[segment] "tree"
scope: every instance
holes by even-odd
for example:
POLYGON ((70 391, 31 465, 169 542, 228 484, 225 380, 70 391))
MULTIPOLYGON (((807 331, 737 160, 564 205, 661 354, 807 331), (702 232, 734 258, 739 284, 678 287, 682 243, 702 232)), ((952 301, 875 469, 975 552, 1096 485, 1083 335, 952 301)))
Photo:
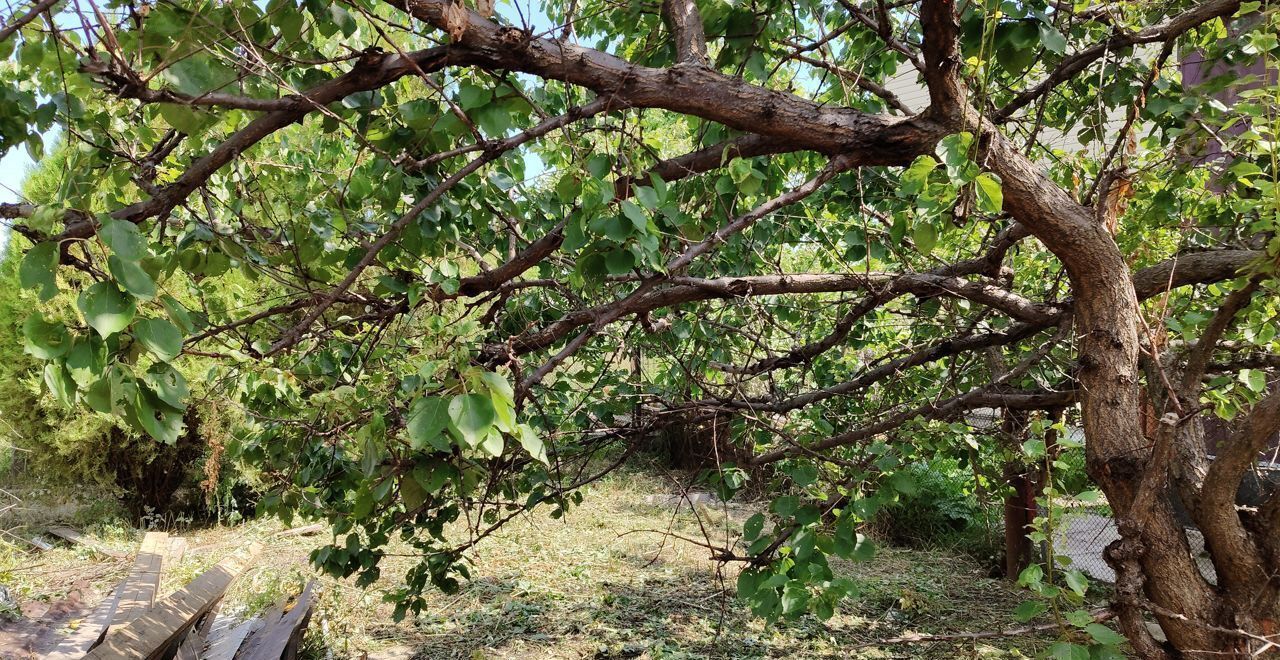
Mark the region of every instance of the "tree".
MULTIPOLYGON (((449 589, 466 570, 461 553, 524 508, 550 503, 555 515, 581 499, 575 489, 613 466, 588 459, 671 421, 710 425, 712 449, 747 444, 746 463, 774 466, 799 491, 773 500, 771 529, 752 519, 743 552, 715 547, 719 559, 746 563, 738 589, 759 614, 827 613, 849 586, 832 579, 826 555, 865 556, 868 546, 853 531, 893 489, 911 488, 896 467, 925 451, 956 452, 974 437, 954 420, 981 406, 1027 414, 1079 404, 1090 473, 1116 513, 1123 539, 1111 548, 1119 626, 1139 656, 1250 652, 1270 642, 1277 607, 1280 498, 1254 510, 1236 510, 1236 486, 1280 424, 1280 394, 1267 394, 1267 365, 1274 365, 1276 226, 1279 221, 1275 79, 1221 75, 1196 88, 1181 85, 1173 55, 1275 66, 1277 11, 1267 4, 1212 0, 1193 4, 905 3, 551 2, 542 14, 450 0, 272 3, 123 2, 79 12, 45 1, 13 16, 0 33, 5 79, 0 145, 40 149, 38 133, 57 123, 77 146, 57 205, 2 207, 31 242, 20 275, 46 299, 62 288, 79 290, 78 313, 31 317, 25 333, 55 392, 169 443, 180 431, 187 384, 172 364, 188 354, 221 360, 212 376, 252 419, 233 451, 280 484, 264 509, 326 516, 345 539, 312 557, 331 572, 373 580, 387 540, 398 533, 423 553, 400 598, 404 613, 428 580, 449 589), (1167 492, 1186 504, 1218 568, 1216 587, 1199 575, 1167 492), (1211 461, 1200 432, 1206 405, 1237 427, 1211 461), (919 112, 887 87, 896 72, 916 73, 929 98, 919 112), (209 281, 243 287, 240 301, 209 301, 209 281), (453 543, 442 526, 473 515, 473 538, 453 543), (1141 621, 1151 611, 1169 641, 1157 644, 1141 621), (1085 149, 1060 148, 1050 134, 1076 136, 1085 149), (1214 96, 1226 86, 1241 98, 1229 108, 1214 96)), ((725 465, 713 477, 729 491, 751 472, 725 465)), ((1100 644, 1107 633, 1077 623, 1100 644)))

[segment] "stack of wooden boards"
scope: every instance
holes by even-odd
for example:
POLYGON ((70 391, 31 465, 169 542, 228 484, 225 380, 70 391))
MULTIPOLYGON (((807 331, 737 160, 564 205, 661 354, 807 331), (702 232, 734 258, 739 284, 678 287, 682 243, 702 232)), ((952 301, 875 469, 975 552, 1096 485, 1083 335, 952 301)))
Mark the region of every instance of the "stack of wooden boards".
POLYGON ((278 660, 295 658, 314 605, 314 583, 309 583, 291 603, 281 603, 258 618, 241 622, 218 611, 225 592, 261 551, 261 545, 255 542, 230 555, 177 591, 156 601, 166 561, 176 561, 185 551, 185 540, 159 532, 146 533, 128 577, 49 654, 45 660, 119 660, 144 658, 148 660, 278 660))

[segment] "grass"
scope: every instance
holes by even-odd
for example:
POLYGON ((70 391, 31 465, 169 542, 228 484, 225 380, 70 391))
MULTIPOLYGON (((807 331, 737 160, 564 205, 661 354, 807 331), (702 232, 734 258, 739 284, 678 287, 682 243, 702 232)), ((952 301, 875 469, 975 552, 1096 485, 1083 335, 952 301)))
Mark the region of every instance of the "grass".
MULTIPOLYGON (((715 535, 735 534, 751 507, 691 510, 646 504, 646 496, 671 492, 676 485, 648 473, 628 470, 589 486, 584 506, 555 521, 541 512, 515 521, 473 551, 472 579, 455 595, 431 594, 428 611, 413 621, 391 622, 392 607, 381 600, 413 560, 389 557, 380 582, 365 590, 346 582, 319 577, 323 590, 306 640, 312 657, 427 658, 713 658, 826 657, 885 658, 1026 657, 1044 650, 1051 639, 1027 637, 970 642, 881 647, 875 641, 911 632, 931 634, 1000 629, 1014 625, 1010 612, 1026 596, 1007 582, 988 578, 984 566, 957 552, 883 548, 872 563, 835 565, 838 571, 855 579, 862 589, 860 598, 846 602, 829 622, 806 618, 794 622, 770 624, 750 616, 731 598, 736 569, 710 562, 705 549, 649 529, 701 539, 703 525, 715 535)), ((305 558, 323 536, 275 538, 278 522, 257 521, 238 526, 172 530, 187 537, 190 548, 182 560, 166 568, 162 594, 176 589, 245 542, 258 539, 267 547, 224 600, 224 611, 251 614, 263 610, 314 576, 305 558)), ((55 601, 88 584, 99 598, 125 575, 130 562, 94 556, 85 549, 63 547, 37 555, 11 544, 0 550, 0 580, 16 590, 19 601, 55 601)), ((107 518, 107 522, 83 527, 106 547, 131 550, 142 536, 107 518)))

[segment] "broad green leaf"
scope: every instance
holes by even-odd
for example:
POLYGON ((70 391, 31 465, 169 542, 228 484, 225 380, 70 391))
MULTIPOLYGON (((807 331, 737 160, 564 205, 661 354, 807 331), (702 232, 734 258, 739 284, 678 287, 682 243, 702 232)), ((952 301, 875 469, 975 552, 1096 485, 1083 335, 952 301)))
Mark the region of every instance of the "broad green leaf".
POLYGON ((763 528, 764 520, 764 514, 757 512, 747 519, 743 526, 743 539, 746 541, 753 541, 758 538, 763 528))
POLYGON ((145 238, 141 235, 137 226, 131 222, 103 217, 101 226, 98 230, 98 235, 107 245, 114 254, 127 261, 137 262, 147 256, 148 252, 145 238))
POLYGON ((206 116, 189 106, 165 103, 159 105, 159 112, 163 119, 172 127, 179 132, 188 135, 197 135, 201 132, 205 122, 206 116))
POLYGON ((53 361, 46 363, 44 370, 44 378, 47 386, 59 402, 65 407, 70 407, 75 400, 76 384, 66 370, 61 362, 53 361))
POLYGON ((479 448, 490 457, 496 457, 502 454, 505 444, 502 433, 496 429, 491 428, 480 444, 479 448))
POLYGON ((104 338, 108 338, 126 328, 133 320, 136 310, 136 304, 133 297, 121 291, 111 282, 99 282, 84 290, 78 298, 78 306, 86 321, 93 328, 104 338))
POLYGON ((40 300, 45 301, 51 300, 58 292, 56 281, 56 271, 58 263, 58 251, 57 244, 53 242, 43 242, 35 245, 25 254, 19 268, 19 283, 23 288, 37 289, 40 300))
POLYGON ((450 421, 449 407, 450 402, 442 397, 434 396, 424 396, 415 400, 410 409, 406 429, 412 447, 416 450, 420 450, 431 447, 441 451, 450 451, 451 444, 444 433, 450 421))
POLYGON ((1099 623, 1091 623, 1083 627, 1084 631, 1088 633, 1097 643, 1110 646, 1117 646, 1125 642, 1126 638, 1107 627, 1099 623))
POLYGON ((890 478, 890 485, 898 492, 909 497, 919 494, 919 487, 912 476, 906 472, 896 472, 890 478))
POLYGON ((604 260, 607 271, 611 275, 625 275, 629 273, 634 269, 635 263, 634 256, 629 250, 620 248, 610 251, 604 255, 604 260))
POLYGON ((64 361, 68 372, 79 387, 86 388, 103 376, 106 370, 106 360, 107 356, 105 343, 98 335, 91 333, 75 338, 72 343, 72 347, 64 361))
POLYGON ((1029 600, 1021 603, 1014 609, 1014 616, 1017 621, 1024 623, 1028 622, 1047 610, 1048 606, 1044 602, 1037 600, 1029 600))
POLYGON ((523 449, 539 462, 545 465, 549 465, 549 461, 544 442, 538 433, 531 427, 525 424, 521 424, 518 428, 518 433, 517 437, 523 449))
POLYGON ((144 376, 144 380, 158 398, 166 404, 175 409, 184 409, 189 392, 189 387, 185 379, 180 372, 165 362, 158 362, 150 367, 144 376))
POLYGON ((922 254, 927 255, 933 251, 937 241, 937 234, 936 230, 930 222, 920 222, 915 227, 912 234, 912 237, 916 247, 922 254))
POLYGON ((904 170, 900 180, 902 192, 908 195, 916 195, 923 191, 928 181, 929 175, 940 163, 930 155, 921 155, 914 160, 911 166, 904 170))
POLYGON ((1064 35, 1052 25, 1041 23, 1038 26, 1042 45, 1048 50, 1060 55, 1066 52, 1067 41, 1064 35))
POLYGON ((1078 569, 1072 569, 1063 574, 1067 586, 1079 595, 1083 596, 1087 590, 1089 585, 1087 577, 1078 569))
POLYGON ((1267 382, 1267 374, 1264 370, 1250 369, 1242 369, 1239 374, 1239 379, 1247 388, 1255 393, 1260 393, 1265 390, 1267 382))
POLYGON ((416 482, 428 493, 434 494, 440 491, 451 478, 455 476, 456 471, 449 463, 439 460, 433 460, 427 463, 416 465, 412 473, 416 482))
POLYGON ((109 270, 119 284, 129 293, 141 300, 149 300, 155 297, 157 290, 156 284, 149 274, 141 268, 137 262, 124 260, 119 255, 113 254, 108 257, 109 270))
POLYGON ((1001 213, 1003 206, 1003 197, 1000 178, 993 173, 985 172, 975 178, 977 197, 977 205, 979 210, 993 214, 1001 213))
POLYGON ((1050 657, 1054 660, 1090 660, 1090 653, 1087 647, 1067 642, 1057 642, 1050 647, 1050 657))
POLYGON ((412 512, 417 510, 427 501, 428 493, 418 481, 414 475, 402 475, 398 478, 399 492, 406 511, 412 512))
POLYGON ((32 312, 23 323, 23 335, 26 341, 25 346, 26 352, 37 358, 47 360, 56 358, 66 354, 71 347, 72 340, 65 326, 60 323, 52 323, 45 321, 39 312, 32 312))
POLYGON ((137 321, 134 325, 133 332, 136 339, 142 343, 148 350, 160 360, 167 362, 172 361, 181 353, 183 339, 181 334, 175 326, 167 320, 156 318, 148 318, 137 321))
POLYGON ((171 445, 176 443, 184 428, 182 413, 174 408, 167 405, 147 388, 139 386, 137 390, 137 396, 135 400, 135 413, 138 421, 145 432, 155 440, 171 445))
POLYGON ((485 439, 494 422, 495 414, 491 399, 487 396, 476 394, 464 394, 453 397, 449 404, 448 411, 453 427, 460 433, 460 438, 468 447, 477 448, 485 439))

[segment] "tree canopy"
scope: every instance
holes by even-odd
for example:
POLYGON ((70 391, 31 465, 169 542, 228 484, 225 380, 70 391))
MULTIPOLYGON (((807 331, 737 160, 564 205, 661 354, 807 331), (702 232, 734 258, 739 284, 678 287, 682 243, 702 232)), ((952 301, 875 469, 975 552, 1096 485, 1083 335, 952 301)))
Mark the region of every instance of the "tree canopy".
MULTIPOLYGON (((873 547, 858 531, 881 504, 915 487, 903 466, 933 455, 975 461, 1054 454, 1044 439, 1080 418, 1090 474, 1116 513, 1123 539, 1111 548, 1119 626, 1140 656, 1173 657, 1195 648, 1242 653, 1267 642, 1280 594, 1280 497, 1252 511, 1236 510, 1236 487, 1280 424, 1280 395, 1267 393, 1275 356, 1280 212, 1276 8, 1254 1, 1072 3, 1068 2, 600 0, 497 5, 491 0, 196 1, 44 0, 15 10, 0 31, 0 146, 43 154, 42 134, 58 130, 58 184, 40 198, 0 207, 26 241, 19 275, 34 308, 21 329, 52 396, 169 444, 182 435, 192 384, 245 415, 228 450, 273 485, 262 511, 329 520, 339 540, 312 555, 320 568, 370 584, 392 538, 407 540, 422 556, 397 597, 405 614, 429 583, 448 590, 468 575, 464 552, 505 522, 537 506, 556 516, 583 502, 577 489, 621 464, 651 433, 680 426, 719 460, 709 479, 727 495, 755 479, 788 485, 736 540, 706 544, 718 560, 743 566, 738 591, 758 615, 829 614, 853 586, 832 576, 826 557, 869 558, 873 547), (1166 492, 1173 490, 1204 535, 1219 575, 1215 586, 1200 576, 1166 492), (973 410, 994 408, 1023 427, 1015 443, 965 423, 973 410), (1232 422, 1232 434, 1211 451, 1203 437, 1203 411, 1232 422), (1141 622, 1145 611, 1157 617, 1169 641, 1157 643, 1141 622), (1214 63, 1202 80, 1187 80, 1179 63, 1214 63), (442 531, 462 516, 474 532, 462 541, 442 531)), ((1043 596, 1077 605, 1084 590, 1026 577, 1043 596)), ((1116 643, 1090 619, 1073 621, 1098 653, 1116 643)))

